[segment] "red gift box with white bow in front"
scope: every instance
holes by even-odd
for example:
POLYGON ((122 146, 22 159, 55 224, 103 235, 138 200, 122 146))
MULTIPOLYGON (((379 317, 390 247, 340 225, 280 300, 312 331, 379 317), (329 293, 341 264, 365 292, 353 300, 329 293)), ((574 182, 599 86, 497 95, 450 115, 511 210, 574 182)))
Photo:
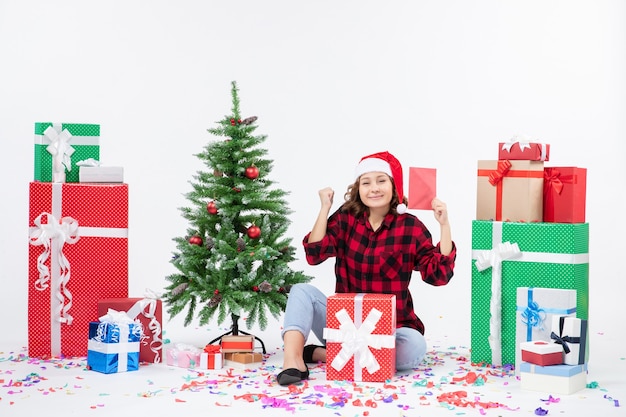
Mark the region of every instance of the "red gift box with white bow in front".
POLYGON ((29 198, 29 223, 28 346, 28 353, 30 357, 87 356, 88 340, 85 336, 89 323, 97 319, 97 303, 101 298, 128 297, 128 184, 91 184, 31 182, 29 198))
POLYGON ((393 377, 396 371, 395 364, 396 353, 395 346, 396 318, 396 296, 389 294, 364 294, 347 293, 330 295, 327 300, 327 321, 323 336, 326 341, 327 358, 326 375, 327 380, 347 380, 369 382, 383 382, 393 377))

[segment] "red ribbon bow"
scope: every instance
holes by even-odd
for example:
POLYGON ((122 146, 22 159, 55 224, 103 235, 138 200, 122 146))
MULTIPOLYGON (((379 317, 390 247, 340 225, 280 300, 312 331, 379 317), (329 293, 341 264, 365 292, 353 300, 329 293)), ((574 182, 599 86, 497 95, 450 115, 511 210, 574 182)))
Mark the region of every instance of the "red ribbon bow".
POLYGON ((491 185, 495 185, 503 179, 506 175, 512 166, 511 162, 507 160, 498 160, 498 165, 496 170, 490 173, 489 177, 489 181, 491 185))
POLYGON ((550 188, 554 188, 557 194, 561 194, 563 187, 563 183, 560 178, 560 172, 556 169, 552 169, 549 175, 545 170, 544 173, 544 194, 549 192, 550 188))
POLYGON ((211 354, 215 353, 219 353, 221 348, 219 347, 221 346, 217 345, 207 344, 204 349, 204 352, 211 354))

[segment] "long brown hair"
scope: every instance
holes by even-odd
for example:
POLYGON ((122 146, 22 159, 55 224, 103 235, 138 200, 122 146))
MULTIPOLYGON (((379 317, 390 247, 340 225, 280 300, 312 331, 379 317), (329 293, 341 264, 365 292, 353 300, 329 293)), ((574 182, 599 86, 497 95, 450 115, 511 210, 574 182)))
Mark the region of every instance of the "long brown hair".
MULTIPOLYGON (((347 187, 347 190, 344 196, 345 201, 341 208, 342 211, 350 212, 357 217, 361 216, 364 213, 368 213, 369 208, 361 201, 359 193, 359 187, 360 177, 355 180, 355 182, 347 187)), ((400 202, 397 194, 395 184, 392 177, 388 176, 392 183, 392 197, 390 203, 390 213, 397 214, 396 208, 400 202)), ((406 205, 408 201, 405 196, 403 201, 406 205)))

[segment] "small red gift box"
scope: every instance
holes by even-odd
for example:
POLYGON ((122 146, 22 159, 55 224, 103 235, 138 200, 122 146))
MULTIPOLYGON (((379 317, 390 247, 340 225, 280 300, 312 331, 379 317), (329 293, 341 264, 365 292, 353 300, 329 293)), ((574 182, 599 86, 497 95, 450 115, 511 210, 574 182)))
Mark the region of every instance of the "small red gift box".
POLYGON ((551 223, 585 223, 586 213, 586 178, 587 172, 586 168, 574 167, 545 167, 544 172, 543 221, 551 223))
POLYGON ((67 356, 87 356, 88 340, 85 336, 89 323, 97 319, 97 303, 100 298, 128 297, 128 184, 92 184, 31 182, 29 198, 29 230, 30 236, 29 257, 28 314, 28 354, 32 357, 67 356))
POLYGON ((522 361, 541 366, 558 365, 563 363, 563 355, 562 346, 554 343, 543 341, 531 341, 527 342, 520 343, 521 355, 522 361))
POLYGON ((395 363, 396 297, 390 294, 363 294, 348 293, 330 295, 327 300, 327 326, 324 330, 324 337, 326 341, 327 359, 326 374, 327 380, 347 380, 369 382, 383 382, 393 377, 396 370, 395 363))
POLYGON ((146 298, 110 298, 99 300, 98 303, 97 312, 99 317, 105 315, 109 309, 126 312, 131 319, 139 319, 143 327, 143 336, 141 340, 139 358, 141 362, 157 363, 161 362, 163 345, 162 338, 162 301, 153 294, 147 294, 146 298))
POLYGON ((521 160, 544 161, 549 161, 550 145, 548 144, 519 141, 514 141, 505 143, 499 142, 498 159, 503 160, 521 160))
POLYGON ((250 335, 231 335, 229 336, 222 336, 221 341, 221 348, 222 352, 252 352, 254 349, 254 336, 250 335))
POLYGON ((512 160, 482 160, 478 161, 477 182, 476 220, 508 221, 515 222, 541 222, 543 215, 543 201, 544 163, 540 161, 512 160))

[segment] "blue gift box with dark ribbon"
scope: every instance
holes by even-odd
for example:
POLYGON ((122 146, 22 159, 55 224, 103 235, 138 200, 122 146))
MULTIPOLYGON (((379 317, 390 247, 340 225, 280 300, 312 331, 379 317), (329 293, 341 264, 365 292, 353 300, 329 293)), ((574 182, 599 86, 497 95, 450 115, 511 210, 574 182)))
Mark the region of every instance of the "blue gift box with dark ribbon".
POLYGON ((100 321, 100 322, 89 322, 89 334, 87 358, 87 365, 91 370, 107 374, 131 371, 136 371, 139 367, 139 359, 140 341, 143 333, 141 324, 133 322, 122 322, 100 321))

